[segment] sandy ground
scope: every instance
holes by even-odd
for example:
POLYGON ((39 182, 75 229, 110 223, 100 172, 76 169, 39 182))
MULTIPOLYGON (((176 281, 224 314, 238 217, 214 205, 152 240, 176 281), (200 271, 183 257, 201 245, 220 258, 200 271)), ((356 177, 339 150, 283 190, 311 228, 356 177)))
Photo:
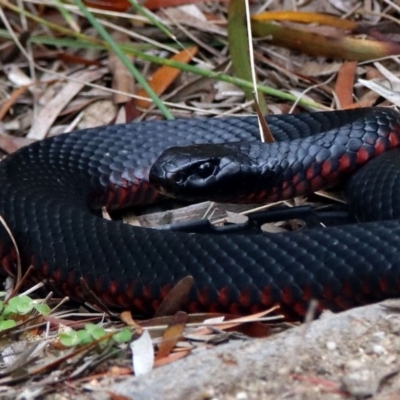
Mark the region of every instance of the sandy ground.
POLYGON ((400 399, 400 302, 393 300, 382 303, 352 310, 338 314, 327 313, 318 320, 265 339, 229 343, 157 369, 144 377, 130 377, 111 386, 111 392, 134 400, 213 399, 239 400, 254 399, 335 399, 348 398, 400 399))

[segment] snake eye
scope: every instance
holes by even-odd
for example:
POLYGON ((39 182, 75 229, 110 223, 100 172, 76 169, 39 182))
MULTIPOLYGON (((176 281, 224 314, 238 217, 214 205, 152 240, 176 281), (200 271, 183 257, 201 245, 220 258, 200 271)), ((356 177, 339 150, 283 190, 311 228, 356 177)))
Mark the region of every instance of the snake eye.
POLYGON ((214 173, 216 169, 216 165, 215 165, 211 162, 204 162, 197 167, 197 174, 200 178, 205 179, 214 174, 214 173))

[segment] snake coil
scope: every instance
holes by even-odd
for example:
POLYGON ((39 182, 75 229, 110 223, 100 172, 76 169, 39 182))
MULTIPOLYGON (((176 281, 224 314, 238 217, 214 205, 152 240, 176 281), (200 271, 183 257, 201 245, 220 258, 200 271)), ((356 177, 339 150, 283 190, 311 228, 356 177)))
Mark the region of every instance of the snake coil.
MULTIPOLYGON (((79 301, 85 301, 85 292, 80 279, 101 299, 110 306, 128 308, 143 314, 151 314, 174 285, 185 276, 193 276, 195 284, 188 298, 187 310, 227 311, 233 313, 254 312, 278 303, 286 310, 303 315, 311 298, 319 299, 321 308, 339 309, 398 295, 400 286, 400 228, 399 217, 400 191, 398 183, 399 153, 395 151, 384 153, 400 144, 400 116, 393 110, 378 108, 267 117, 268 122, 278 143, 268 146, 258 143, 258 124, 255 117, 144 122, 95 128, 53 137, 33 144, 13 154, 0 164, 0 211, 16 239, 24 268, 34 265, 32 280, 44 280, 50 288, 79 301), (219 144, 239 142, 240 157, 257 160, 256 166, 265 165, 267 155, 274 160, 274 171, 283 170, 284 178, 273 178, 279 185, 274 188, 266 186, 266 180, 256 181, 256 193, 251 194, 249 185, 236 183, 245 193, 234 192, 234 196, 255 201, 266 193, 272 199, 300 194, 342 178, 376 156, 365 168, 373 168, 355 179, 355 209, 362 218, 390 220, 279 234, 217 236, 154 230, 129 226, 117 221, 106 221, 95 213, 102 204, 110 208, 149 203, 162 197, 148 181, 150 167, 166 148, 204 143, 219 144), (377 195, 379 203, 370 205, 377 195)), ((0 235, 0 256, 4 273, 15 274, 16 255, 9 237, 2 228, 0 235)), ((155 183, 165 189, 176 167, 171 163, 157 163, 153 170, 155 183)), ((229 189, 236 180, 227 175, 218 195, 229 189)), ((200 178, 208 178, 215 172, 201 166, 200 178)), ((190 159, 184 152, 173 160, 190 159)), ((195 191, 197 186, 187 184, 185 189, 195 191)), ((233 171, 218 164, 219 171, 233 171)))

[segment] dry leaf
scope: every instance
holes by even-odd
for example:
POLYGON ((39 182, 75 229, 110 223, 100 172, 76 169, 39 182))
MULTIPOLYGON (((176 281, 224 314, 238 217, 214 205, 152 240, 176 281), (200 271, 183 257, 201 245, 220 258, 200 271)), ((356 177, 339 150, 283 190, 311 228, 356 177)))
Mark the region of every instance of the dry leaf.
POLYGON ((400 108, 400 93, 389 88, 390 86, 386 80, 384 81, 380 80, 380 82, 372 80, 358 79, 358 82, 383 97, 390 102, 400 108))
POLYGON ((158 308, 155 314, 155 317, 159 317, 168 315, 172 315, 176 313, 182 309, 187 300, 187 296, 189 292, 193 286, 194 280, 192 276, 186 276, 179 281, 171 290, 158 308))
POLYGON ((356 71, 357 69, 357 62, 353 61, 348 61, 343 63, 338 73, 335 88, 336 93, 339 100, 340 107, 343 109, 351 107, 353 104, 353 91, 356 71))
MULTIPOLYGON (((176 68, 168 66, 164 66, 159 68, 152 77, 149 83, 155 93, 159 95, 163 94, 168 87, 175 81, 178 76, 182 71, 176 68)), ((191 61, 198 51, 198 46, 193 46, 185 49, 171 57, 171 60, 178 61, 183 63, 187 63, 191 61)), ((137 99, 136 104, 138 107, 146 109, 152 104, 152 100, 147 100, 137 99)), ((143 88, 137 92, 138 97, 139 96, 150 98, 147 93, 143 88)))
POLYGON ((107 72, 107 69, 103 68, 99 69, 80 71, 70 76, 71 80, 65 84, 63 88, 45 105, 39 113, 33 123, 26 138, 40 140, 45 138, 52 125, 66 105, 84 88, 87 82, 91 82, 100 78, 107 72))
POLYGON ((131 342, 130 346, 132 353, 132 363, 134 372, 136 376, 144 375, 148 373, 152 370, 154 363, 154 349, 152 341, 149 333, 147 330, 143 330, 141 336, 137 339, 131 342))
POLYGON ((168 356, 173 349, 180 338, 186 326, 188 319, 188 315, 183 312, 178 312, 174 317, 172 322, 167 328, 164 332, 161 343, 158 346, 158 352, 155 360, 168 356))

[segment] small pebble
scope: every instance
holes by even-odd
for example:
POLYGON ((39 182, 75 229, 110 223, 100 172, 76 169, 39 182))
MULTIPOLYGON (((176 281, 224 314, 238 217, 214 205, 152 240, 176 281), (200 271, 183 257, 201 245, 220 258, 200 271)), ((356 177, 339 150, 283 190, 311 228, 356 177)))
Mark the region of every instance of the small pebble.
POLYGON ((361 361, 357 359, 351 359, 353 360, 349 360, 345 365, 345 368, 350 371, 352 370, 356 370, 364 366, 364 362, 361 361))
POLYGON ((380 331, 376 332, 372 335, 376 338, 382 339, 386 337, 386 333, 383 331, 380 331))
POLYGON ((377 377, 376 371, 372 371, 367 369, 363 369, 355 372, 350 373, 343 377, 342 381, 342 385, 343 389, 349 392, 353 396, 357 398, 364 398, 372 396, 377 392, 379 385, 379 380, 377 377))
POLYGON ((385 354, 386 352, 385 348, 382 346, 377 344, 373 346, 373 352, 376 354, 385 354))
POLYGON ((335 350, 337 347, 336 343, 332 341, 328 341, 326 344, 327 349, 330 350, 335 350))

